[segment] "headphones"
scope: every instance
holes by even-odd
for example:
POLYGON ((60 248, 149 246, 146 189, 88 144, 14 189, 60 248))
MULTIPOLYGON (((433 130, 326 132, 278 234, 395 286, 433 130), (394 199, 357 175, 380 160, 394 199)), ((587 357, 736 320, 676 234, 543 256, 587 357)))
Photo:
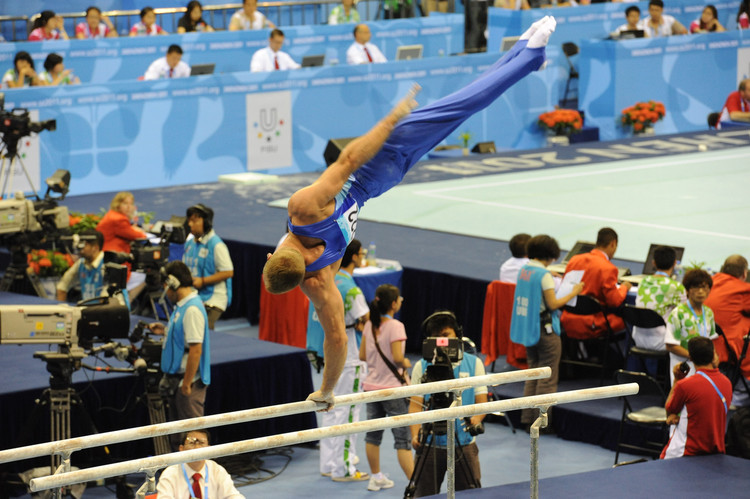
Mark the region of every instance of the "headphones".
POLYGON ((180 280, 172 274, 168 274, 164 268, 161 268, 160 272, 162 279, 163 283, 167 284, 168 288, 176 292, 181 286, 180 280))
POLYGON ((212 228, 214 212, 211 208, 201 203, 199 203, 189 207, 187 210, 187 214, 188 218, 194 213, 199 215, 204 221, 204 232, 208 233, 212 228))
POLYGON ((430 337, 430 331, 436 328, 435 335, 447 327, 452 328, 455 332, 458 338, 462 338, 462 327, 460 326, 454 313, 450 311, 445 310, 441 311, 438 311, 430 315, 422 322, 421 327, 424 338, 430 337))

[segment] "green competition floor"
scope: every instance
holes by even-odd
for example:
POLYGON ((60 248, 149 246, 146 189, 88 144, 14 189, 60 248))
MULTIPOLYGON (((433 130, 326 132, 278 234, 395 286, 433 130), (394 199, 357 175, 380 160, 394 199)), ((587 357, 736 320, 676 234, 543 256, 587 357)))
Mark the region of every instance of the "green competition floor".
MULTIPOLYGON (((517 232, 546 233, 556 238, 564 250, 570 249, 577 240, 594 240, 599 227, 611 226, 618 232, 620 243, 616 258, 643 262, 651 242, 685 247, 684 263, 700 262, 712 269, 718 269, 726 256, 735 253, 750 255, 750 146, 720 151, 711 151, 657 158, 633 160, 415 184, 400 185, 379 198, 370 200, 360 213, 360 219, 485 238, 507 240, 517 232)), ((449 251, 470 251, 470 248, 445 248, 449 251)))

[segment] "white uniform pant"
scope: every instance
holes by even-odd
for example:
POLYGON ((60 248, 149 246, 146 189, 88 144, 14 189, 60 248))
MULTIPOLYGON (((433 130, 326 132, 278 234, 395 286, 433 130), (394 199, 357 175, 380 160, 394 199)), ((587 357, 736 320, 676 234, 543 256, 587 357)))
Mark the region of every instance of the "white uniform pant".
MULTIPOLYGON (((325 474, 330 473, 332 477, 341 477, 352 475, 356 472, 356 442, 357 434, 322 439, 320 443, 320 473, 325 474)), ((337 396, 363 392, 362 383, 366 374, 366 364, 361 362, 346 365, 334 389, 334 395, 337 396)), ((335 407, 322 415, 322 427, 351 423, 359 421, 360 405, 344 405, 335 407)))

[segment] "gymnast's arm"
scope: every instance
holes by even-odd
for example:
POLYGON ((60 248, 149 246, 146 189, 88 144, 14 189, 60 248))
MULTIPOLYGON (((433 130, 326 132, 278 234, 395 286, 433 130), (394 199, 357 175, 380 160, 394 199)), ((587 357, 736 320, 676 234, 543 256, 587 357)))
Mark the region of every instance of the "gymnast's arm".
POLYGON ((319 212, 314 214, 316 221, 322 212, 340 191, 350 175, 369 160, 380 150, 398 122, 409 114, 417 105, 415 97, 421 87, 414 85, 407 95, 392 109, 390 113, 365 134, 352 141, 343 149, 337 161, 327 168, 313 184, 296 192, 289 200, 289 214, 300 216, 305 222, 305 215, 314 210, 319 212))

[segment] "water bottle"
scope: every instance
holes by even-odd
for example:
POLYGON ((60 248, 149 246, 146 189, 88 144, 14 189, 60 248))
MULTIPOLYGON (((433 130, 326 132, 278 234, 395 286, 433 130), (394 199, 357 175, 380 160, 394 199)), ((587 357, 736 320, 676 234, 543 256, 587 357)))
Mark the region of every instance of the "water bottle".
POLYGON ((376 247, 375 243, 371 241, 369 244, 367 256, 366 261, 367 259, 367 265, 370 266, 376 266, 376 247))

